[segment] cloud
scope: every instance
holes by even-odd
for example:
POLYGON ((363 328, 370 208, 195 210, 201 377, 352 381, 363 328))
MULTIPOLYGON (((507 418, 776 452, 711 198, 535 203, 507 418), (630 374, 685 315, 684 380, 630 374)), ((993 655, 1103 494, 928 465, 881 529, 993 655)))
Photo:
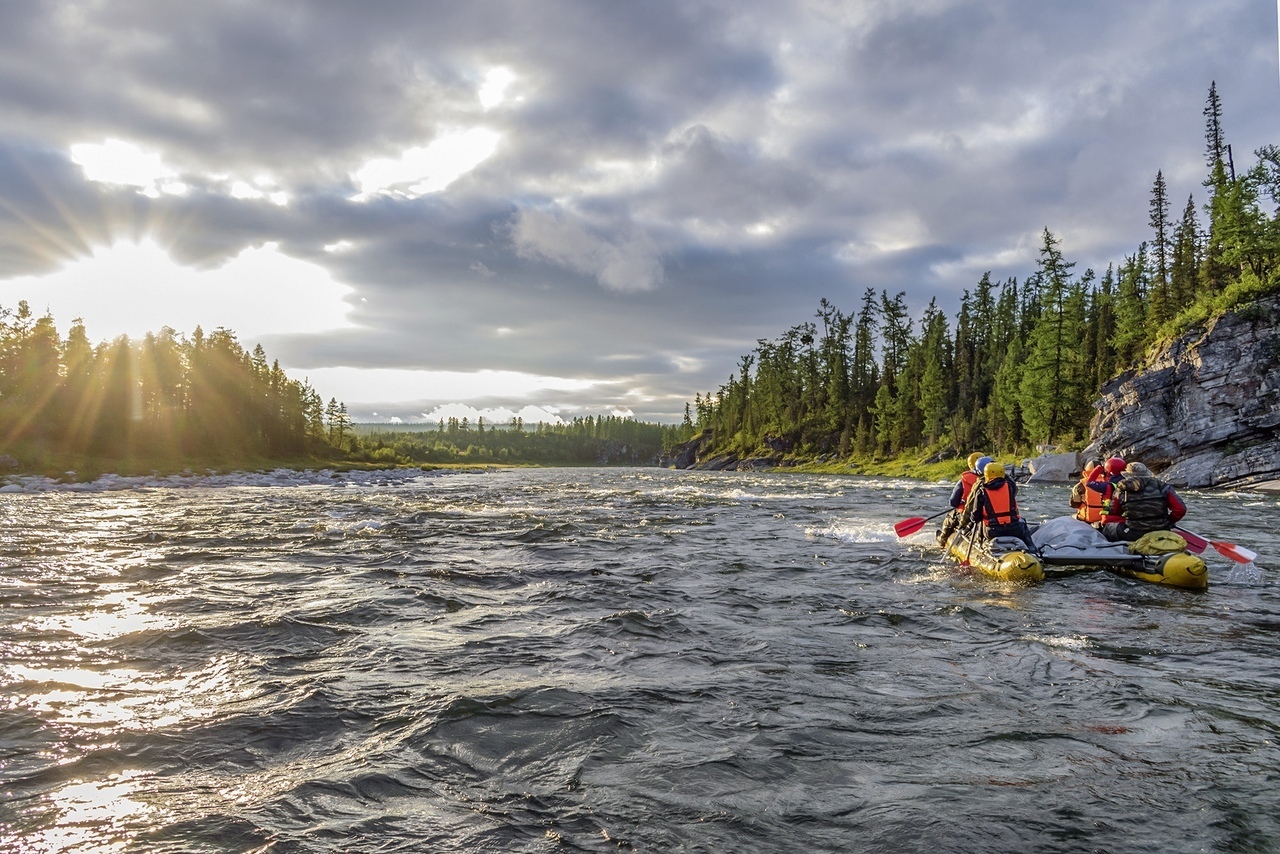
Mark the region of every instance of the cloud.
POLYGON ((502 137, 490 129, 480 127, 444 133, 428 145, 409 148, 394 158, 377 158, 365 164, 354 174, 361 190, 355 200, 364 201, 374 194, 390 192, 412 198, 445 190, 455 181, 492 156, 502 137))
POLYGON ((633 227, 617 235, 611 241, 590 233, 582 224, 568 221, 562 216, 539 210, 526 210, 518 214, 512 228, 512 234, 517 253, 522 257, 549 261, 580 273, 594 276, 603 287, 618 292, 649 291, 662 284, 663 270, 657 246, 647 234, 633 227))
POLYGON ((525 424, 531 426, 541 423, 554 424, 561 424, 565 422, 555 409, 538 406, 528 405, 516 410, 504 407, 478 409, 472 406, 456 403, 452 403, 436 407, 429 412, 422 413, 421 418, 425 423, 436 423, 454 418, 460 421, 465 417, 471 425, 477 424, 482 417, 487 425, 509 425, 513 420, 518 419, 525 424))
MULTIPOLYGON (((948 313, 983 272, 1023 278, 1033 269, 1040 230, 1050 227, 1079 271, 1120 260, 1148 238, 1147 199, 1157 169, 1163 170, 1178 211, 1189 194, 1203 205, 1203 103, 1209 83, 1216 80, 1237 165, 1274 138, 1280 109, 1274 10, 1251 0, 992 4, 975 0, 748 0, 733 4, 696 0, 583 6, 557 0, 443 4, 174 3, 143 0, 127 3, 11 4, 0 39, 0 278, 2 303, 25 297, 38 310, 55 290, 43 276, 115 245, 162 245, 177 275, 214 275, 266 246, 333 283, 307 290, 302 266, 277 271, 271 279, 294 303, 269 307, 271 289, 243 290, 226 281, 208 291, 226 298, 171 304, 125 271, 97 275, 95 290, 155 325, 246 324, 293 374, 348 371, 321 392, 406 421, 449 402, 494 409, 538 404, 568 414, 630 410, 640 417, 677 421, 694 393, 716 390, 755 343, 812 318, 820 298, 854 311, 865 289, 904 291, 916 313, 932 298, 948 313), (379 384, 380 370, 474 377, 485 371, 576 381, 582 385, 450 400, 451 382, 379 384), (326 316, 324 333, 298 319, 314 309, 326 316)), ((59 320, 90 312, 88 283, 77 304, 56 309, 59 320)))
POLYGON ((117 139, 109 139, 100 144, 81 143, 70 146, 71 159, 83 169, 86 177, 91 181, 138 187, 147 195, 156 196, 162 192, 180 195, 186 192, 187 186, 176 179, 177 173, 163 163, 159 154, 152 151, 145 151, 133 144, 117 139))

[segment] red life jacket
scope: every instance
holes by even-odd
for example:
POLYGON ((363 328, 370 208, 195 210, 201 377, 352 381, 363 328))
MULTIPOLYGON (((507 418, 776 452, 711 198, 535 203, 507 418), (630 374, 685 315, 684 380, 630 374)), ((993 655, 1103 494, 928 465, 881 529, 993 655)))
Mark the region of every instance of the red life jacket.
POLYGON ((988 526, 1012 524, 1018 517, 1017 509, 1012 500, 1010 486, 1007 480, 1001 479, 1001 482, 988 482, 980 496, 984 509, 982 521, 988 526))
POLYGON ((980 476, 975 472, 971 470, 965 472, 960 476, 961 490, 961 508, 966 503, 971 492, 974 486, 978 481, 980 476))

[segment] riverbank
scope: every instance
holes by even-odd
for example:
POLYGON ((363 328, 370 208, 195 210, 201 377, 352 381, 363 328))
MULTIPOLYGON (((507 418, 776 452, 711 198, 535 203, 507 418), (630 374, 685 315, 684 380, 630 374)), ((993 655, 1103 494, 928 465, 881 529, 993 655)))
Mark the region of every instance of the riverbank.
POLYGON ((311 455, 294 457, 233 456, 229 455, 182 457, 167 455, 60 455, 19 451, 17 455, 0 452, 0 486, 34 478, 62 484, 89 484, 105 478, 129 479, 148 478, 185 478, 201 476, 223 476, 281 471, 308 472, 371 472, 403 469, 416 472, 446 470, 493 470, 512 466, 492 463, 423 463, 419 464, 324 457, 311 455))
POLYGON ((913 455, 881 460, 874 460, 854 458, 820 459, 787 466, 777 469, 805 473, 900 477, 932 482, 957 479, 965 469, 966 460, 962 459, 938 461, 932 459, 932 455, 926 456, 913 455))

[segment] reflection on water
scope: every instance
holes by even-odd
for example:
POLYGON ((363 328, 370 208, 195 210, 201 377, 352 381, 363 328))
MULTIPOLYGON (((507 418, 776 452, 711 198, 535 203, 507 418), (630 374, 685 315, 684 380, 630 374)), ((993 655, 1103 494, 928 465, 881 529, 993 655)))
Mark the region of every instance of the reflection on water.
POLYGON ((54 852, 73 851, 100 854, 126 850, 136 834, 128 827, 148 824, 155 819, 149 806, 133 798, 139 788, 135 780, 144 775, 139 771, 112 773, 105 780, 70 783, 49 796, 46 826, 40 830, 23 836, 20 841, 21 849, 33 852, 54 852))
MULTIPOLYGON (((0 496, 0 706, 0 851, 753 850, 1014 851, 1183 850, 1266 850, 1280 846, 1272 783, 1280 728, 1280 605, 1267 562, 1280 548, 1269 522, 1280 502, 1255 495, 1188 494, 1197 529, 1259 551, 1260 566, 1233 564, 1211 553, 1211 590, 1200 596, 1089 571, 1029 588, 998 586, 965 574, 931 548, 931 528, 900 542, 892 523, 937 511, 951 485, 861 478, 574 469, 433 476, 370 474, 294 482, 0 496)), ((1019 495, 1033 519, 1061 513, 1067 490, 1029 486, 1019 495)))

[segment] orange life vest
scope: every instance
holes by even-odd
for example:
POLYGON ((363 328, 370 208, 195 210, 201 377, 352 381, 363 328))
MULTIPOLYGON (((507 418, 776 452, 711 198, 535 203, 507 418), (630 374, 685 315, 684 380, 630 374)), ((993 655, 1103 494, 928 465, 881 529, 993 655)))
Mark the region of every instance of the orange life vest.
POLYGON ((971 492, 974 486, 978 481, 980 476, 975 472, 971 470, 965 472, 960 476, 961 490, 961 506, 966 503, 971 492))
POLYGON ((1117 512, 1120 508, 1115 484, 1110 478, 1101 478, 1088 484, 1086 488, 1086 505, 1092 504, 1097 506, 1100 517, 1098 521, 1102 523, 1117 523, 1125 521, 1124 516, 1117 512))
POLYGON ((1019 516, 1013 503, 1008 481, 997 484, 988 483, 981 494, 981 499, 984 505, 983 522, 987 526, 1012 524, 1019 516))
MULTIPOLYGON (((1104 492, 1089 488, 1086 484, 1084 491, 1084 501, 1077 513, 1077 518, 1090 524, 1095 524, 1105 521, 1107 505, 1113 494, 1113 488, 1109 488, 1104 492)), ((1096 482, 1102 478, 1092 474, 1088 482, 1096 482)))

